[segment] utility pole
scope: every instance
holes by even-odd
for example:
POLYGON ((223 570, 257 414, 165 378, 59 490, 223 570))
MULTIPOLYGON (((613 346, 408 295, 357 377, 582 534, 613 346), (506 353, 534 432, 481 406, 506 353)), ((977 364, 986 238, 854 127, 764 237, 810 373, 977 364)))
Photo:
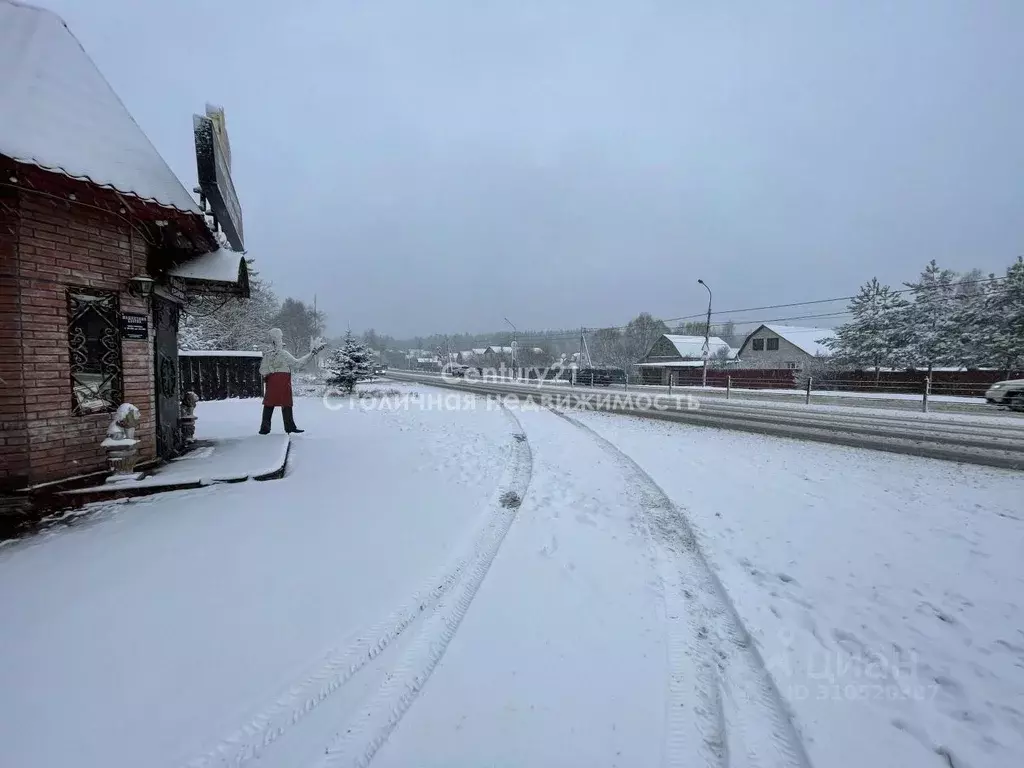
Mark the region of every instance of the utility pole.
POLYGON ((702 351, 703 361, 702 387, 706 389, 707 383, 707 375, 710 352, 709 341, 710 331, 711 309, 712 296, 711 289, 702 279, 698 279, 698 283, 702 285, 707 289, 709 296, 705 333, 705 338, 702 351))
POLYGON ((581 327, 580 340, 580 346, 576 366, 573 370, 573 379, 576 380, 576 375, 582 366, 585 341, 585 327, 581 327))
MULTIPOLYGON (((312 350, 315 342, 316 337, 318 333, 317 296, 314 293, 313 312, 312 334, 310 338, 310 350, 312 350)), ((319 359, 314 361, 319 369, 320 364, 319 359)))
POLYGON ((518 344, 517 339, 517 330, 515 325, 505 316, 505 322, 513 328, 513 338, 511 347, 512 351, 512 378, 516 379, 517 355, 517 348, 518 344))

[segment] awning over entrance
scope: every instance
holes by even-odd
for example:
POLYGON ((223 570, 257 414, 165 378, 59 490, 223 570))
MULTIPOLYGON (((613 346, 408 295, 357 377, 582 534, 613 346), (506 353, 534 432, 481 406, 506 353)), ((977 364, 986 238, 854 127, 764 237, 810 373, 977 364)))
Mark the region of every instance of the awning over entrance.
POLYGON ((222 248, 203 255, 168 270, 168 276, 182 283, 187 290, 199 293, 212 294, 226 294, 249 298, 248 270, 245 258, 241 253, 226 248, 222 248))

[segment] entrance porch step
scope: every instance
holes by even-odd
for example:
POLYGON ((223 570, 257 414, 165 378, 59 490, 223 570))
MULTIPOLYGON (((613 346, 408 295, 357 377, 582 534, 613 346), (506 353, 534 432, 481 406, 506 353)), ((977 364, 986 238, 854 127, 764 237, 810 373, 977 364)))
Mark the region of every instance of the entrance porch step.
POLYGON ((201 487, 214 484, 277 479, 284 475, 291 446, 290 435, 272 434, 220 439, 197 442, 188 453, 157 467, 138 480, 126 480, 59 492, 61 496, 83 503, 201 487))

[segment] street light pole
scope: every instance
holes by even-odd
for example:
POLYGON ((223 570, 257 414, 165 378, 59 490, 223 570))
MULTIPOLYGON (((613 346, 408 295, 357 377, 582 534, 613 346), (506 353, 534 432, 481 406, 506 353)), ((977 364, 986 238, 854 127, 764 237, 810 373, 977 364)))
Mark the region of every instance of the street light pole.
POLYGON ((709 295, 709 299, 706 322, 705 337, 703 348, 703 366, 702 387, 706 389, 707 383, 707 374, 710 351, 709 343, 710 329, 712 293, 710 288, 702 279, 698 279, 698 283, 704 286, 707 290, 709 295))
POLYGON ((506 316, 505 322, 509 324, 513 329, 512 354, 512 371, 513 379, 516 378, 516 368, 517 346, 517 329, 506 316))

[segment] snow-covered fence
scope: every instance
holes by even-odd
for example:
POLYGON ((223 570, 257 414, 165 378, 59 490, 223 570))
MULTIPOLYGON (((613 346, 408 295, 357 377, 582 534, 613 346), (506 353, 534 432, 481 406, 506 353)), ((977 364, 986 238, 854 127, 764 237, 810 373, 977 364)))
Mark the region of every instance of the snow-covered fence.
POLYGON ((259 370, 262 352, 254 352, 218 350, 179 351, 179 363, 181 374, 181 392, 194 391, 202 401, 236 398, 263 397, 263 385, 259 370))

